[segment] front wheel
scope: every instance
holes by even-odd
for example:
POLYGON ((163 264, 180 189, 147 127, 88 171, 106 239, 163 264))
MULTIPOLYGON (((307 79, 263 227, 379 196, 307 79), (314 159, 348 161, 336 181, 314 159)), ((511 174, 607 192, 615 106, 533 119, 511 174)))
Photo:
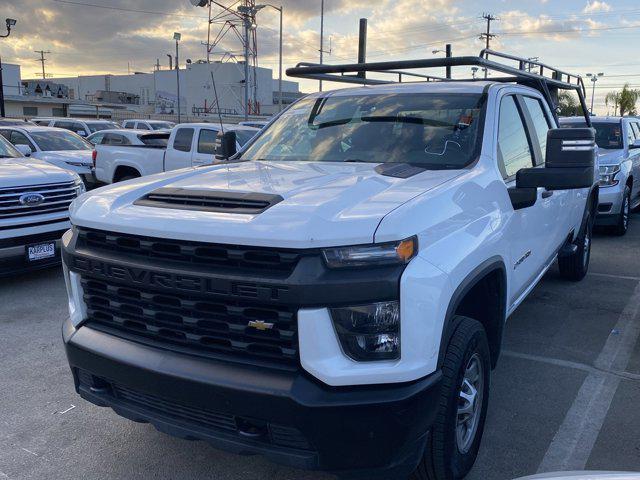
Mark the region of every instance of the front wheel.
POLYGON ((625 188, 623 195, 621 211, 618 216, 617 223, 614 228, 613 231, 615 235, 621 236, 625 235, 628 229, 629 222, 631 209, 631 190, 628 184, 625 188))
POLYGON ((457 480, 465 477, 475 462, 483 433, 489 395, 491 363, 486 333, 481 323, 466 317, 457 317, 453 320, 458 324, 447 348, 442 367, 443 376, 440 400, 436 420, 431 430, 423 457, 418 467, 412 476, 412 480, 457 480))

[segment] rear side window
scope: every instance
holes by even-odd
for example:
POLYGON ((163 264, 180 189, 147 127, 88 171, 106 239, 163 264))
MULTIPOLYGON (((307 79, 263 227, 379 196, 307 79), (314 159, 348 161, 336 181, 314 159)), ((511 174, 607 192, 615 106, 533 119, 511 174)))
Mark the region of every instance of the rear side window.
POLYGON ((124 128, 127 129, 133 129, 135 124, 134 122, 128 121, 126 123, 125 121, 124 128))
POLYGON ((542 163, 546 162, 546 156, 547 134, 551 124, 539 99, 531 97, 523 97, 525 105, 532 121, 535 132, 533 132, 539 144, 541 152, 542 163))
POLYGON ((146 124, 142 122, 138 122, 137 125, 137 129, 144 130, 151 130, 146 124))
POLYGON ((523 121, 514 97, 509 95, 501 100, 498 131, 498 164, 504 178, 508 178, 514 176, 519 169, 531 167, 533 164, 533 157, 523 121))
POLYGON ((218 132, 214 130, 203 129, 200 132, 198 140, 198 153, 209 154, 214 154, 216 150, 216 140, 218 132))
POLYGON ((190 128, 181 128, 178 129, 174 138, 173 147, 176 150, 186 152, 190 152, 192 143, 194 133, 194 129, 190 128))
POLYGON ((123 135, 111 133, 105 133, 102 143, 104 145, 130 145, 130 141, 125 137, 123 135))
POLYGON ((32 150, 36 150, 34 146, 25 135, 20 132, 16 131, 12 131, 9 139, 12 144, 17 145, 25 145, 29 146, 32 150))

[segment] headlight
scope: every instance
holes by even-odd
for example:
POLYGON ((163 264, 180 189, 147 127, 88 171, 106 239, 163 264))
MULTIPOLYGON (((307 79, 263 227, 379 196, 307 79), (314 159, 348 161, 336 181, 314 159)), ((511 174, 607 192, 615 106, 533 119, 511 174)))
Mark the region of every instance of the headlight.
POLYGON ((323 254, 326 263, 329 268, 354 267, 367 266, 397 264, 406 264, 414 257, 418 250, 416 237, 412 237, 401 241, 378 244, 355 246, 332 248, 323 250, 323 254))
POLYGON ((354 360, 359 361, 391 360, 400 358, 400 309, 398 301, 389 301, 363 305, 330 309, 331 315, 336 332, 342 348, 345 354, 354 360))
POLYGON ((616 186, 619 182, 615 177, 620 171, 620 165, 610 165, 608 166, 600 166, 599 169, 600 180, 599 181, 599 186, 604 187, 616 186))
POLYGON ((77 191, 78 196, 83 193, 86 192, 86 187, 84 183, 81 178, 77 175, 76 175, 74 179, 74 184, 77 191))

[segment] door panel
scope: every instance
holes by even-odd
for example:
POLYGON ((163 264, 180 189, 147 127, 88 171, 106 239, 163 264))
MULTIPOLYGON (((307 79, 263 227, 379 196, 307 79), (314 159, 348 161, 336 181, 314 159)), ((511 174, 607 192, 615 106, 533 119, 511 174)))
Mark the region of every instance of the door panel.
POLYGON ((173 138, 173 143, 168 146, 166 154, 165 165, 165 169, 166 171, 189 167, 192 165, 192 158, 193 144, 195 140, 195 132, 193 128, 183 128, 178 128, 173 138))

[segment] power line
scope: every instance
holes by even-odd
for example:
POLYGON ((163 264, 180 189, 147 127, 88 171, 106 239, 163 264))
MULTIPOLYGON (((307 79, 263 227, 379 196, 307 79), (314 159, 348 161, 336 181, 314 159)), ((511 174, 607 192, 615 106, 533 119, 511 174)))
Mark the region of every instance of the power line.
POLYGON ((499 32, 500 35, 514 36, 523 35, 531 35, 535 34, 542 35, 553 33, 576 33, 596 31, 617 30, 637 28, 640 28, 640 25, 634 25, 630 26, 604 27, 581 28, 577 29, 568 29, 546 30, 515 31, 507 31, 499 32))
POLYGON ((133 13, 137 13, 175 17, 195 18, 202 19, 207 19, 207 17, 196 15, 174 13, 154 11, 133 9, 129 8, 111 6, 81 2, 69 0, 51 0, 58 3, 59 3, 77 6, 89 7, 133 13))

